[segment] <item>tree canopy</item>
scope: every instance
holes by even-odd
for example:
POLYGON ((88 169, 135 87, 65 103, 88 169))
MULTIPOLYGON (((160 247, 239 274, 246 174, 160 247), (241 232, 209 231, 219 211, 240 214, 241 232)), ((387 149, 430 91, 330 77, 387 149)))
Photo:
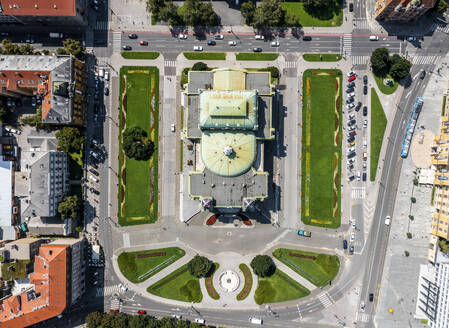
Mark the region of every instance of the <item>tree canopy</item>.
POLYGON ((400 58, 402 59, 391 65, 390 72, 389 72, 391 76, 395 81, 399 81, 408 75, 410 71, 412 65, 411 62, 404 58, 400 58))
POLYGON ((373 52, 370 59, 373 71, 376 75, 383 76, 387 74, 389 70, 389 54, 388 49, 384 48, 378 48, 373 51, 373 52))
POLYGON ((244 18, 246 24, 258 29, 270 27, 289 26, 294 26, 298 25, 298 19, 295 14, 288 13, 283 9, 281 0, 263 0, 257 8, 252 1, 244 2, 241 6, 241 13, 244 18))
POLYGON ((435 7, 434 7, 437 12, 441 14, 444 14, 448 8, 449 7, 448 3, 444 0, 437 0, 436 4, 435 2, 435 7))
POLYGON ((80 129, 73 127, 65 127, 60 130, 56 132, 56 137, 58 141, 58 149, 67 153, 78 153, 82 150, 85 139, 85 137, 81 135, 80 129))
POLYGON ((154 143, 148 138, 147 134, 148 133, 138 126, 134 126, 136 127, 126 128, 123 134, 123 149, 127 157, 136 159, 137 160, 149 160, 154 152, 154 143))
POLYGON ((212 262, 207 258, 202 256, 196 255, 188 264, 187 266, 190 273, 194 276, 199 278, 202 277, 206 276, 210 271, 212 267, 212 262))
POLYGON ((388 50, 385 48, 379 48, 374 50, 372 54, 370 59, 372 68, 375 75, 383 77, 389 74, 395 81, 399 81, 409 74, 412 64, 408 60, 397 54, 390 56, 388 50))
POLYGON ((70 218, 77 218, 77 217, 79 213, 80 203, 79 199, 77 195, 74 195, 70 196, 66 196, 63 201, 60 202, 58 206, 58 212, 60 215, 62 220, 64 220, 70 218))
POLYGON ((31 45, 27 43, 19 45, 15 44, 13 44, 11 40, 7 39, 3 39, 1 43, 0 53, 6 55, 33 55, 35 54, 34 49, 31 45))
POLYGON ((85 49, 84 47, 79 40, 76 40, 68 38, 63 42, 64 49, 65 49, 67 53, 71 54, 75 57, 79 59, 83 59, 85 53, 85 49))
POLYGON ((0 105, 0 122, 5 122, 8 118, 11 112, 11 110, 6 106, 2 105, 0 105))
POLYGON ((196 63, 192 66, 192 70, 195 71, 208 71, 209 69, 208 65, 206 63, 202 62, 198 62, 196 63))
POLYGON ((253 258, 253 259, 250 264, 255 274, 259 276, 260 277, 268 277, 275 273, 276 267, 271 257, 267 255, 258 255, 253 258))

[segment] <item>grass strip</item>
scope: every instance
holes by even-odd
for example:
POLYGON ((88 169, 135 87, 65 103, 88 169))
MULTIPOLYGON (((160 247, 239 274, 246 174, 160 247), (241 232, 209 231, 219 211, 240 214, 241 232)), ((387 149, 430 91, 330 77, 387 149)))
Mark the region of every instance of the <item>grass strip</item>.
POLYGON ((445 115, 445 111, 447 96, 444 96, 443 99, 442 109, 441 116, 444 116, 445 115))
POLYGON ((138 51, 132 52, 133 51, 129 52, 128 51, 126 52, 122 52, 121 54, 123 58, 128 59, 142 59, 153 60, 158 58, 160 54, 159 52, 154 52, 142 51, 136 52, 138 51))
POLYGON ((277 268, 275 272, 272 276, 264 278, 259 278, 258 286, 255 292, 255 301, 258 305, 262 304, 288 301, 298 299, 306 296, 310 294, 309 290, 297 282, 277 268))
POLYGON ((378 96, 374 88, 371 88, 371 119, 370 152, 370 181, 375 181, 379 158, 383 140, 385 129, 387 124, 387 120, 382 106, 378 96))
POLYGON ((303 56, 304 60, 314 62, 321 62, 319 61, 328 62, 333 62, 340 61, 342 57, 342 55, 340 54, 328 54, 325 53, 321 54, 304 54, 303 56))
POLYGON ((220 297, 213 285, 213 278, 215 274, 219 267, 219 263, 214 263, 214 269, 211 275, 205 278, 205 283, 206 289, 209 295, 212 299, 216 300, 220 299, 220 297))
POLYGON ((339 256, 320 253, 309 252, 292 249, 279 248, 273 252, 273 256, 312 283, 318 287, 322 287, 328 285, 329 281, 332 281, 338 273, 340 266, 339 256))
POLYGON ((239 266, 239 268, 242 272, 244 276, 245 279, 243 288, 237 296, 236 299, 239 301, 243 300, 247 298, 252 288, 253 281, 251 272, 249 268, 246 264, 242 263, 239 266))
POLYGON ((184 143, 182 138, 180 141, 180 172, 183 172, 183 153, 184 149, 183 151, 184 143))
POLYGON ((277 59, 279 55, 278 53, 237 53, 236 56, 236 60, 241 61, 273 61, 277 59))
POLYGON ((200 286, 199 279, 191 275, 187 267, 187 263, 149 287, 147 288, 147 292, 161 297, 186 302, 192 302, 197 303, 201 302, 203 297, 200 286))
POLYGON ((186 251, 177 247, 171 247, 169 248, 156 249, 134 252, 125 252, 120 254, 117 260, 121 272, 128 280, 135 283, 139 283, 154 275, 184 256, 186 251), (138 277, 146 273, 150 270, 162 264, 175 255, 175 259, 153 271, 143 279, 139 281, 138 277), (151 253, 154 252, 165 252, 166 256, 149 257, 139 258, 138 255, 151 253))
POLYGON ((290 1, 286 2, 282 2, 282 7, 287 13, 294 14, 298 19, 297 23, 304 27, 334 27, 342 25, 343 21, 343 12, 342 8, 343 4, 341 0, 335 1, 329 1, 325 8, 320 8, 316 10, 306 10, 304 6, 304 2, 297 1, 297 2, 290 1))
POLYGON ((388 78, 394 81, 394 84, 393 82, 393 86, 390 86, 386 85, 383 83, 384 77, 380 77, 374 74, 373 74, 377 85, 380 91, 384 94, 388 95, 392 94, 397 90, 398 86, 398 82, 395 81, 392 78, 390 75, 388 75, 384 78, 388 78))
POLYGON ((185 52, 183 53, 186 59, 191 60, 226 60, 226 55, 225 53, 215 52, 185 52))

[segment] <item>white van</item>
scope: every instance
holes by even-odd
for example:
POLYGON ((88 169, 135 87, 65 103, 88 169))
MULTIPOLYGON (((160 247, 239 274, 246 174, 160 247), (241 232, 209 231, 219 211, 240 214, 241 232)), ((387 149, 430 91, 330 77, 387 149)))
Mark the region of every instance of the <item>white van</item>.
POLYGON ((261 325, 263 324, 263 320, 258 318, 252 317, 250 317, 249 320, 250 323, 255 324, 261 325))
POLYGON ((204 324, 205 324, 205 319, 201 318, 195 318, 194 321, 195 323, 204 324))
POLYGON ((378 41, 379 39, 379 37, 374 35, 373 35, 371 36, 370 37, 370 41, 378 41))
POLYGON ((104 77, 105 72, 104 69, 100 68, 102 69, 99 69, 99 75, 100 77, 104 77))
POLYGON ((49 33, 49 37, 52 38, 63 38, 63 34, 61 33, 49 33))

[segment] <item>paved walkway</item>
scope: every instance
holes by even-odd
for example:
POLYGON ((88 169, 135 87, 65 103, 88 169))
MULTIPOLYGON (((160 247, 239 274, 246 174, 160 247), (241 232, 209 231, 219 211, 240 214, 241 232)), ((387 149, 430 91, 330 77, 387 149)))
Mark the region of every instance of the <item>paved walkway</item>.
POLYGON ((302 285, 311 291, 318 287, 316 287, 316 286, 300 275, 296 273, 296 272, 286 265, 280 261, 275 258, 273 258, 277 268, 285 273, 302 285))

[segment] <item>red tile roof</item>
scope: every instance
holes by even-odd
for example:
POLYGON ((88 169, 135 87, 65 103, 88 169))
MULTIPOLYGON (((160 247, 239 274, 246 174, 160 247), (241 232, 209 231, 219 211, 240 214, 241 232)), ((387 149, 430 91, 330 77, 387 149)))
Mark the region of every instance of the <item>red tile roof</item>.
POLYGON ((0 0, 4 15, 24 15, 47 16, 76 16, 76 0, 0 0))
POLYGON ((40 246, 39 253, 35 258, 34 272, 29 275, 30 283, 34 284, 34 295, 29 296, 30 291, 26 291, 19 295, 10 297, 4 300, 0 307, 0 326, 3 328, 20 328, 29 326, 56 316, 62 313, 67 305, 68 294, 67 287, 67 253, 68 245, 56 245, 48 244, 40 246))

